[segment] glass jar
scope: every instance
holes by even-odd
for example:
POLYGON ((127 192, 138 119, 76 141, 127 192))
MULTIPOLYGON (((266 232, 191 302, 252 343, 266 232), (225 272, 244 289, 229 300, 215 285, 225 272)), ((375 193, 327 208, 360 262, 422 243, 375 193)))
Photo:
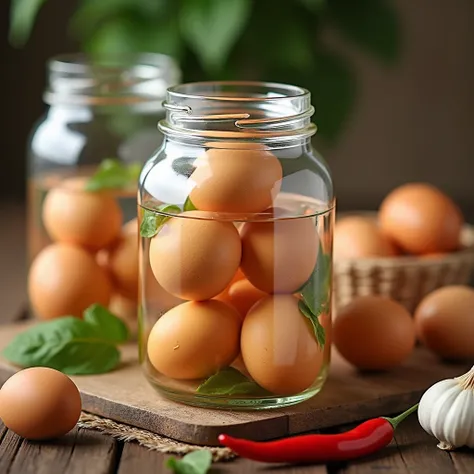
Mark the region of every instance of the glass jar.
POLYGON ((335 208, 332 180, 327 165, 310 144, 317 127, 310 121, 314 111, 308 90, 288 85, 250 82, 206 82, 181 85, 168 89, 165 105, 167 117, 158 124, 165 137, 160 148, 143 168, 139 183, 140 263, 140 292, 139 329, 140 360, 147 378, 158 391, 171 399, 193 405, 236 409, 260 409, 292 405, 310 398, 321 389, 327 376, 330 356, 331 307, 332 232, 335 208))
POLYGON ((136 218, 138 176, 144 163, 161 144, 162 135, 156 132, 157 121, 164 117, 163 101, 167 87, 180 82, 180 70, 169 56, 155 54, 125 55, 91 59, 82 53, 53 57, 48 63, 48 86, 43 98, 48 108, 32 131, 28 148, 28 251, 30 264, 29 289, 30 306, 34 315, 42 319, 50 319, 66 314, 80 315, 86 306, 94 302, 112 306, 116 312, 136 317, 138 276, 137 250, 132 243, 120 245, 124 235, 131 230, 136 233, 136 220, 122 229, 123 224, 136 218), (109 262, 111 249, 116 243, 120 248, 114 261, 109 262), (67 270, 68 260, 79 267, 75 272, 67 270), (101 210, 107 209, 107 217, 101 216, 101 210), (76 247, 64 250, 63 245, 76 247), (96 290, 86 287, 95 285, 96 290))

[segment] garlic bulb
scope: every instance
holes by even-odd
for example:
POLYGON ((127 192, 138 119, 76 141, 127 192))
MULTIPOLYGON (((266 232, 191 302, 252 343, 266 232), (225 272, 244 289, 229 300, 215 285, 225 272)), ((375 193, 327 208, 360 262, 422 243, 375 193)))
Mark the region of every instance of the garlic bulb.
POLYGON ((474 448, 474 365, 470 371, 459 377, 443 380, 430 387, 423 395, 419 403, 418 414, 419 423, 425 431, 439 440, 438 448, 445 450, 450 450, 464 446, 474 448))

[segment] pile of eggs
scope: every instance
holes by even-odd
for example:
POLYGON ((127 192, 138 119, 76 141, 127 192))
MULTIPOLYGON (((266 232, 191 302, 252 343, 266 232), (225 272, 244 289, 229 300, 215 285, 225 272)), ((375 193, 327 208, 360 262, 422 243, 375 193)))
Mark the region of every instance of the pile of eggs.
POLYGON ((450 197, 432 185, 421 183, 409 183, 396 188, 385 197, 380 206, 376 219, 360 216, 348 216, 337 220, 334 233, 334 260, 338 260, 377 257, 395 257, 401 255, 412 255, 430 257, 459 250, 461 233, 464 222, 463 216, 458 206, 450 197))
POLYGON ((35 314, 39 319, 52 319, 68 315, 80 317, 86 308, 95 303, 108 307, 115 313, 129 320, 136 314, 138 286, 138 231, 136 218, 123 226, 123 213, 117 201, 109 192, 93 192, 86 190, 87 178, 77 177, 65 180, 48 192, 43 203, 42 212, 42 222, 52 243, 38 253, 31 265, 28 280, 29 301, 35 314))
POLYGON ((194 184, 189 196, 197 210, 184 212, 166 221, 149 245, 149 262, 154 280, 167 292, 182 302, 168 310, 155 323, 148 336, 147 349, 149 361, 157 372, 172 379, 183 380, 202 379, 213 375, 221 368, 238 363, 261 387, 277 395, 297 394, 310 387, 320 373, 325 356, 317 342, 310 322, 299 310, 297 293, 313 273, 318 256, 319 240, 314 218, 243 221, 238 225, 230 221, 213 219, 214 213, 233 213, 241 216, 264 212, 268 218, 285 214, 285 209, 273 207, 281 186, 282 170, 279 160, 267 150, 251 145, 237 149, 225 144, 209 149, 194 161, 194 170, 189 179, 194 184))
POLYGON ((417 341, 441 358, 450 361, 474 361, 474 346, 473 342, 474 332, 474 289, 463 285, 454 285, 440 288, 425 296, 411 315, 401 304, 384 296, 374 295, 357 297, 338 311, 333 324, 332 340, 339 353, 354 366, 366 370, 384 370, 391 369, 403 363, 412 352, 417 341))
MULTIPOLYGON (((353 298, 349 303, 339 308, 333 322, 333 342, 342 356, 358 368, 369 370, 389 369, 400 364, 412 353, 417 341, 442 358, 452 360, 474 360, 474 319, 472 312, 474 305, 474 289, 463 285, 451 285, 436 289, 422 298, 411 313, 399 302, 382 295, 368 295, 353 298)), ((421 183, 408 183, 397 188, 388 194, 382 202, 376 216, 350 215, 337 219, 334 234, 334 259, 336 264, 341 261, 385 258, 394 259, 404 256, 410 256, 422 259, 439 258, 462 249, 461 236, 464 220, 460 209, 452 199, 433 185, 421 183)), ((386 283, 380 279, 380 287, 386 283)))

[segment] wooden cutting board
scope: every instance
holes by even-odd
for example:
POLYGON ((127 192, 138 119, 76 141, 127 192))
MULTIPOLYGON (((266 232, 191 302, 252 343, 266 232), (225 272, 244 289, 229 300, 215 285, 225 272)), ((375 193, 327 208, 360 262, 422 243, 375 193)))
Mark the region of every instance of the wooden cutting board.
MULTIPOLYGON (((85 411, 144 429, 185 442, 206 445, 217 445, 217 436, 222 432, 259 440, 264 440, 362 420, 367 418, 400 412, 418 401, 423 391, 438 380, 459 375, 467 371, 468 365, 445 365, 423 349, 417 349, 404 366, 387 373, 362 374, 348 365, 334 350, 329 379, 320 394, 307 402, 285 409, 254 412, 224 411, 191 407, 170 401, 157 394, 146 381, 138 365, 136 347, 131 344, 123 348, 122 364, 115 371, 101 375, 73 377, 81 392, 85 411)), ((0 351, 10 342, 12 338, 26 327, 24 323, 0 327, 0 351)), ((0 359, 0 384, 19 369, 0 359)))

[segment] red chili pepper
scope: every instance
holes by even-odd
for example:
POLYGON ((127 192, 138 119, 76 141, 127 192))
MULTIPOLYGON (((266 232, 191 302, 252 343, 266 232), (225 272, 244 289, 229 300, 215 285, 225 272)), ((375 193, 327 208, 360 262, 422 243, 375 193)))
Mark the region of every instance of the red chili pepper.
POLYGON ((256 461, 271 463, 323 463, 348 460, 372 454, 386 446, 391 442, 395 430, 398 424, 417 409, 418 404, 394 418, 381 417, 369 420, 344 433, 324 435, 320 434, 301 435, 273 441, 259 442, 236 438, 222 433, 218 438, 221 444, 229 448, 240 456, 256 461))

